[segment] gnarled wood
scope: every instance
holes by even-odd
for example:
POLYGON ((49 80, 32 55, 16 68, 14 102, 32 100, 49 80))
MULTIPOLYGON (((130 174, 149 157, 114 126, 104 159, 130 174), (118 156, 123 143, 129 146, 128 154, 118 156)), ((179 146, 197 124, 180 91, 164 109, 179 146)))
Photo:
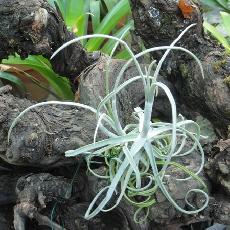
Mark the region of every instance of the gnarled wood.
MULTIPOLYGON (((185 18, 177 5, 177 1, 171 0, 131 0, 136 32, 141 36, 147 48, 152 47, 166 45, 170 45, 173 40, 180 34, 182 30, 192 23, 197 24, 187 32, 176 45, 184 47, 190 50, 201 60, 204 70, 205 79, 201 77, 200 69, 191 57, 181 52, 173 51, 167 60, 165 75, 176 87, 180 99, 179 103, 184 104, 193 110, 202 114, 212 121, 215 125, 222 128, 226 131, 227 127, 230 123, 230 90, 224 79, 230 75, 230 57, 226 55, 223 49, 211 40, 204 36, 202 23, 203 22, 199 5, 194 3, 194 1, 186 1, 193 6, 193 11, 189 18, 185 18)), ((153 57, 159 59, 163 52, 153 53, 153 57)))
MULTIPOLYGON (((7 57, 11 54, 18 53, 22 58, 26 58, 28 55, 33 54, 42 55, 47 58, 50 58, 54 51, 66 42, 76 37, 75 35, 68 30, 61 16, 48 4, 46 0, 33 0, 29 1, 25 0, 17 1, 19 0, 0 0, 0 16, 1 20, 0 29, 0 60, 7 57)), ((55 58, 51 60, 51 63, 55 72, 61 75, 69 78, 73 86, 75 78, 89 65, 91 64, 93 60, 85 51, 79 43, 75 43, 58 54, 55 58)))

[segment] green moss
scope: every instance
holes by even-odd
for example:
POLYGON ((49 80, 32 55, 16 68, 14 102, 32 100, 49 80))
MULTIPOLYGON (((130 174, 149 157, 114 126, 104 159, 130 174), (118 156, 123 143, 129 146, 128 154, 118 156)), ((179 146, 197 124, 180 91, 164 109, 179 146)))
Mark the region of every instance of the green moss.
POLYGON ((188 76, 189 72, 188 68, 186 64, 181 64, 179 67, 182 77, 186 78, 184 77, 188 76))
POLYGON ((214 63, 212 67, 213 67, 214 72, 219 72, 220 69, 225 65, 226 65, 227 61, 228 60, 225 59, 218 61, 214 63))
POLYGON ((225 76, 224 82, 229 88, 230 86, 230 75, 226 77, 225 76))
POLYGON ((115 157, 119 157, 118 156, 120 153, 122 148, 119 146, 118 147, 114 147, 110 150, 106 152, 105 153, 105 157, 110 159, 115 157))

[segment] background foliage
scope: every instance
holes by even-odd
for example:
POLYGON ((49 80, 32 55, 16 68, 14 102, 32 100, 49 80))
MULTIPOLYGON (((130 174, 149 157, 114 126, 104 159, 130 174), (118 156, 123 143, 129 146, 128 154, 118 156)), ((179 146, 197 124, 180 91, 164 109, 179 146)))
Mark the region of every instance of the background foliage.
MULTIPOLYGON (((133 21, 130 17, 131 12, 129 2, 128 0, 52 0, 48 0, 49 3, 59 11, 65 22, 69 30, 76 34, 76 36, 80 36, 88 34, 112 34, 117 37, 120 37, 127 30, 126 37, 130 36, 128 32, 133 26, 133 21)), ((17 54, 16 56, 10 56, 8 60, 4 60, 3 64, 10 66, 13 66, 17 65, 17 71, 6 72, 6 68, 1 68, 0 79, 7 80, 17 87, 20 93, 25 93, 26 89, 23 82, 18 75, 17 72, 21 70, 26 66, 28 68, 33 70, 41 75, 50 86, 45 87, 42 82, 36 79, 36 77, 24 72, 25 76, 40 87, 45 89, 55 95, 58 99, 69 100, 73 100, 73 96, 71 89, 67 80, 62 78, 52 70, 49 60, 41 56, 30 56, 24 60, 21 60, 17 54)), ((90 52, 98 50, 103 52, 109 54, 114 46, 116 42, 100 38, 94 38, 82 42, 82 45, 90 52)), ((120 49, 116 54, 119 59, 128 58, 129 54, 125 51, 120 49)))
POLYGON ((229 54, 230 52, 230 1, 228 0, 202 0, 202 2, 206 11, 205 15, 204 28, 214 37, 219 41, 229 54))

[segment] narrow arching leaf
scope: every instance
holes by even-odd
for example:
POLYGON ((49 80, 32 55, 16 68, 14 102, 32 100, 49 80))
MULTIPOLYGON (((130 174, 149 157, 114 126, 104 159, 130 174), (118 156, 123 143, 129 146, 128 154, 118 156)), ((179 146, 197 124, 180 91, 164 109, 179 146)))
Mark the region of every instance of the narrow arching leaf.
MULTIPOLYGON (((139 207, 134 216, 135 221, 140 222, 137 218, 139 213, 143 208, 147 209, 156 202, 154 198, 157 190, 161 190, 162 193, 172 206, 181 212, 187 214, 195 214, 203 210, 207 207, 209 199, 208 195, 204 189, 205 185, 198 175, 203 168, 205 159, 201 144, 199 143, 200 135, 200 129, 197 123, 189 120, 185 120, 182 115, 177 117, 176 103, 170 90, 164 83, 158 81, 158 76, 169 53, 173 50, 179 50, 188 53, 196 61, 200 68, 201 77, 204 77, 204 73, 201 63, 197 57, 185 48, 177 47, 175 45, 194 24, 192 24, 182 31, 178 37, 168 46, 158 47, 147 49, 138 54, 134 55, 127 43, 120 38, 100 34, 88 35, 74 39, 66 43, 55 52, 52 57, 69 45, 80 40, 94 38, 107 39, 111 39, 115 41, 115 45, 112 49, 110 58, 118 44, 124 45, 132 58, 126 62, 116 77, 115 84, 108 90, 107 94, 100 102, 97 109, 77 103, 66 103, 69 105, 74 105, 88 109, 96 115, 94 142, 76 149, 65 151, 66 157, 75 157, 80 154, 86 157, 88 170, 95 176, 107 180, 107 182, 96 195, 89 206, 85 214, 86 219, 92 218, 100 212, 107 212, 118 206, 120 201, 124 197, 133 205, 139 207), (138 79, 142 79, 145 99, 144 109, 139 108, 134 108, 133 116, 136 122, 128 124, 124 127, 120 120, 117 105, 117 94, 123 89, 138 79), (188 192, 184 194, 185 202, 193 209, 186 209, 178 204, 178 202, 168 189, 165 182, 168 171, 168 167, 172 165, 187 174, 187 177, 179 178, 179 175, 175 175, 175 180, 182 183, 187 180, 197 180, 202 186, 201 190, 200 187, 190 188, 188 192), (154 100, 158 88, 162 89, 170 103, 172 122, 152 122, 152 109, 154 109, 154 100), (141 69, 138 58, 151 52, 155 52, 161 50, 166 50, 155 68, 153 62, 146 66, 145 71, 141 69), (171 162, 178 157, 186 157, 190 154, 197 154, 200 159, 200 166, 192 170, 186 166, 171 162), (190 202, 188 198, 190 193, 197 193, 202 195, 204 202, 196 210, 190 202), (93 158, 95 157, 104 159, 104 173, 99 175, 93 172, 91 164, 99 163, 93 158), (138 76, 132 76, 126 81, 123 79, 124 73, 133 61, 138 71, 138 76), (99 129, 106 137, 96 142, 96 135, 99 129), (116 192, 115 200, 112 205, 108 207, 108 203, 116 192), (111 103, 112 114, 105 108, 107 103, 111 103), (191 144, 185 146, 188 139, 191 144), (154 74, 149 74, 154 70, 154 74), (191 125, 195 127, 191 130, 191 125)), ((38 106, 42 106, 52 104, 59 104, 59 102, 45 102, 30 107, 23 111, 19 115, 13 122, 8 133, 8 142, 10 139, 10 134, 13 128, 26 112, 38 106)), ((105 68, 106 76, 109 72, 109 68, 105 68)), ((148 210, 145 215, 144 220, 148 217, 148 210)), ((110 59, 107 64, 110 66, 110 59)))
MULTIPOLYGON (((225 12, 220 12, 223 23, 223 25, 228 34, 229 38, 230 36, 230 14, 229 14, 225 12)), ((230 47, 230 44, 229 45, 230 47)))
MULTIPOLYGON (((127 0, 122 0, 117 3, 105 17, 102 21, 98 27, 96 31, 93 32, 96 34, 108 34, 114 29, 117 24, 123 17, 127 16, 130 12, 130 8, 129 1, 127 0)), ((98 50, 103 42, 104 39, 102 38, 95 38, 89 40, 86 45, 86 49, 89 51, 98 50)))
POLYGON ((216 0, 216 1, 222 8, 227 10, 230 9, 228 6, 228 0, 216 0))
POLYGON ((119 59, 123 59, 126 60, 130 59, 130 55, 127 50, 123 50, 119 52, 115 55, 115 58, 119 59))
POLYGON ((221 44, 225 47, 228 52, 230 52, 230 46, 226 38, 213 26, 207 22, 205 21, 203 24, 205 29, 207 29, 221 44))
POLYGON ((93 31, 96 31, 100 23, 100 15, 101 17, 100 8, 100 1, 96 0, 90 0, 90 10, 92 22, 93 31))
POLYGON ((3 60, 4 65, 5 64, 12 65, 23 65, 31 68, 35 70, 41 74, 49 83, 50 85, 54 90, 57 95, 61 98, 66 100, 73 99, 73 94, 70 86, 67 79, 61 77, 53 71, 50 64, 48 60, 41 56, 30 56, 26 59, 22 61, 18 55, 14 56, 11 56, 7 59, 3 60))
POLYGON ((103 1, 105 4, 109 12, 115 5, 116 5, 119 0, 103 0, 103 1))
POLYGON ((209 6, 214 9, 218 8, 227 11, 225 12, 230 12, 230 6, 228 2, 228 0, 201 0, 201 2, 205 5, 209 6))
POLYGON ((4 79, 7 80, 12 83, 19 89, 20 93, 25 94, 26 90, 26 88, 22 81, 16 76, 10 73, 4 72, 0 72, 0 79, 4 79))
MULTIPOLYGON (((133 21, 134 20, 130 20, 125 24, 127 25, 125 25, 116 32, 113 36, 119 38, 122 36, 125 31, 130 30, 134 28, 133 21)), ((110 54, 116 42, 117 41, 109 40, 102 46, 101 51, 107 54, 110 54)), ((127 36, 128 36, 129 33, 127 33, 124 38, 127 36)), ((129 56, 130 58, 130 55, 129 56)))

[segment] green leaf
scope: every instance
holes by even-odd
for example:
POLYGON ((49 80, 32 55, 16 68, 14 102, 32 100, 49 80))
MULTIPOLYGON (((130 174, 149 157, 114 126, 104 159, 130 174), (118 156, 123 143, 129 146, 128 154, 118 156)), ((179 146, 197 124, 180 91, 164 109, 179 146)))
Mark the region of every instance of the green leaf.
POLYGON ((22 81, 16 76, 10 73, 6 72, 0 72, 0 78, 3 79, 7 80, 14 84, 18 89, 21 92, 19 93, 25 94, 26 90, 26 89, 22 81))
POLYGON ((228 52, 230 52, 230 46, 227 40, 215 27, 208 23, 209 22, 204 21, 203 25, 205 29, 207 29, 221 44, 225 47, 228 52))
POLYGON ((220 12, 223 23, 223 25, 225 29, 228 34, 229 38, 230 36, 230 14, 229 14, 225 12, 220 12))
POLYGON ((207 5, 214 8, 215 7, 219 7, 219 5, 216 0, 201 0, 201 2, 205 5, 207 5))
POLYGON ((85 13, 84 8, 84 0, 78 0, 77 5, 75 0, 67 0, 69 1, 65 1, 65 21, 67 24, 68 25, 74 25, 80 16, 84 14, 85 13))
MULTIPOLYGON (((129 1, 127 0, 121 0, 117 5, 113 7, 111 11, 106 15, 99 26, 96 31, 93 32, 96 34, 109 34, 116 26, 121 19, 126 16, 130 13, 130 8, 129 1)), ((104 39, 102 38, 93 38, 88 41, 85 47, 89 51, 99 50, 101 45, 102 44, 104 39)))
POLYGON ((131 57, 128 51, 127 50, 123 50, 119 52, 118 52, 115 57, 115 58, 119 59, 123 59, 127 60, 131 58, 131 57))
POLYGON ((230 8, 228 4, 227 0, 202 0, 201 2, 205 5, 212 7, 214 9, 217 7, 222 9, 226 11, 227 12, 229 12, 230 10, 230 8))
POLYGON ((66 16, 65 13, 66 15, 66 0, 55 0, 62 14, 62 16, 65 20, 66 16))
POLYGON ((55 3, 54 5, 55 0, 48 0, 48 3, 55 8, 55 3))
POLYGON ((229 10, 227 0, 216 0, 217 2, 223 9, 228 10, 229 10))
MULTIPOLYGON (((133 20, 129 20, 125 25, 116 32, 113 36, 119 38, 122 36, 125 31, 134 27, 133 22, 133 20)), ((107 54, 110 54, 116 42, 117 41, 115 41, 111 39, 109 40, 108 40, 102 48, 101 51, 107 54)), ((126 37, 128 34, 127 32, 127 34, 126 37)))
POLYGON ((106 6, 108 11, 109 11, 117 4, 118 0, 103 0, 103 2, 104 2, 106 6))
POLYGON ((56 9, 56 5, 58 6, 58 7, 61 12, 63 18, 65 18, 65 10, 66 12, 65 5, 65 0, 48 0, 48 3, 55 9, 56 9), (55 2, 56 4, 55 6, 55 2))
POLYGON ((86 34, 87 30, 88 22, 89 4, 89 0, 77 0, 79 1, 73 0, 69 0, 65 2, 65 21, 67 25, 68 26, 74 28, 76 27, 77 31, 76 34, 79 36, 86 34))
POLYGON ((63 99, 72 100, 73 98, 73 94, 70 86, 67 79, 61 77, 52 70, 51 65, 48 60, 41 56, 29 56, 27 59, 23 60, 17 55, 14 57, 15 56, 11 56, 6 60, 5 58, 3 61, 4 64, 13 65, 17 64, 18 65, 24 65, 29 67, 35 70, 41 74, 49 83, 50 85, 58 96, 63 99))
POLYGON ((92 21, 93 32, 94 30, 95 32, 98 27, 100 23, 100 2, 96 0, 90 0, 90 10, 92 21))

